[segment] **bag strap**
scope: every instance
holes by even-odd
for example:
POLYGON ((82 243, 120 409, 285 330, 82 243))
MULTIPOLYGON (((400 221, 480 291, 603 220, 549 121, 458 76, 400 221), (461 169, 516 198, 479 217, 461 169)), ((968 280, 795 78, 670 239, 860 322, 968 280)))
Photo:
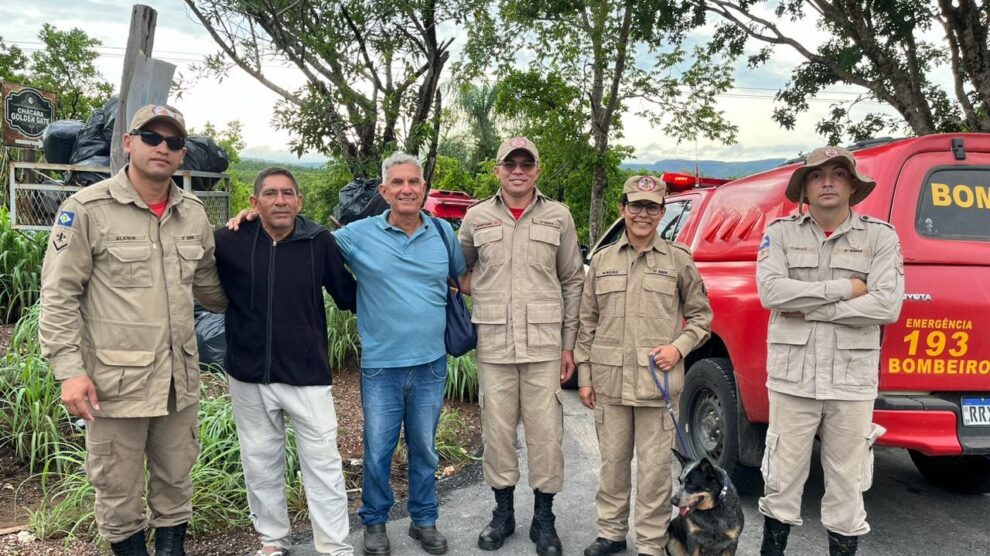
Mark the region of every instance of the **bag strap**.
POLYGON ((453 282, 459 293, 460 289, 459 281, 454 264, 454 259, 452 250, 448 240, 447 235, 440 221, 436 217, 430 216, 430 217, 440 236, 448 256, 448 279, 453 282))

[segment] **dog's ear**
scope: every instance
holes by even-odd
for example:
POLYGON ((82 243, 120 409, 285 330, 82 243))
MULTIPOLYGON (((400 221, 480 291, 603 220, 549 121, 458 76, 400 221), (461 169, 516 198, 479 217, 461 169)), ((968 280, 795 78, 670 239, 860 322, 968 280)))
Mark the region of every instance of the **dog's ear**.
POLYGON ((700 460, 699 465, 700 468, 708 479, 714 480, 718 479, 718 471, 710 460, 706 455, 700 460))
POLYGON ((679 462, 682 468, 688 465, 692 460, 682 454, 676 449, 671 449, 676 458, 679 462))

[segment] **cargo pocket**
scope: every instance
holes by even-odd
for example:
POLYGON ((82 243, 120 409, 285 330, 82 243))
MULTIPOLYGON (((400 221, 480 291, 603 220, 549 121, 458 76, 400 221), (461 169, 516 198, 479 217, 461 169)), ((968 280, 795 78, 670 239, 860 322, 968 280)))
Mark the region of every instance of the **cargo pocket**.
POLYGON ((180 278, 182 283, 187 284, 192 283, 195 273, 202 258, 205 252, 201 244, 195 243, 188 243, 184 244, 175 244, 179 255, 180 271, 180 278))
POLYGON ((853 253, 849 252, 843 253, 833 253, 828 264, 832 270, 832 279, 851 278, 859 278, 865 282, 868 278, 870 261, 866 254, 862 252, 853 253))
POLYGON ((786 259, 788 270, 788 277, 794 279, 806 281, 815 281, 817 278, 817 274, 819 263, 819 256, 818 252, 802 251, 789 251, 786 255, 786 259))
POLYGON ((85 471, 88 480, 99 493, 105 495, 109 489, 121 484, 120 478, 115 475, 115 470, 119 467, 114 465, 112 439, 95 441, 87 438, 86 449, 87 447, 85 471))
MULTIPOLYGON (((772 322, 768 332, 767 375, 772 379, 790 382, 798 382, 802 379, 803 373, 805 351, 811 332, 811 324, 797 319, 786 319, 786 323, 772 322)), ((776 319, 784 319, 784 317, 775 316, 776 319)))
POLYGON ((835 328, 836 338, 836 350, 833 362, 833 384, 840 385, 875 387, 878 382, 879 369, 880 339, 879 326, 856 327, 839 326, 835 328))
POLYGON ((622 364, 623 356, 621 347, 616 347, 592 345, 589 357, 591 364, 591 374, 592 386, 598 396, 604 396, 619 399, 622 393, 622 364))
POLYGON ((528 351, 532 353, 552 353, 561 351, 561 306, 559 303, 527 303, 527 343, 528 351))
POLYGON ((656 318, 661 317, 670 321, 669 316, 675 307, 675 296, 677 285, 676 273, 671 269, 672 275, 647 275, 643 277, 642 286, 644 291, 643 297, 640 301, 639 314, 643 316, 656 318))
POLYGON ((474 245, 478 252, 479 264, 484 267, 492 267, 500 265, 504 263, 504 246, 502 241, 503 233, 502 225, 485 228, 474 233, 474 245))
POLYGON ((201 378, 200 379, 199 360, 197 346, 194 338, 191 342, 187 342, 182 348, 186 372, 187 393, 193 396, 197 395, 199 390, 201 378))
POLYGON ((151 247, 147 242, 128 242, 107 244, 108 260, 108 278, 110 285, 123 288, 138 287, 151 287, 152 283, 150 263, 151 247))
POLYGON ((779 434, 768 432, 766 435, 766 444, 761 466, 761 472, 765 483, 765 487, 768 492, 778 492, 780 487, 780 479, 778 469, 779 464, 778 460, 777 448, 779 440, 779 434))
POLYGON ((507 330, 507 306, 503 304, 481 304, 475 303, 471 316, 471 320, 476 326, 478 339, 477 350, 483 354, 487 352, 502 353, 506 351, 507 330))
POLYGON ((534 223, 530 227, 527 258, 529 263, 542 267, 549 268, 556 268, 556 255, 560 242, 560 230, 555 227, 547 225, 534 223))
POLYGON ((146 398, 146 387, 155 357, 155 353, 151 351, 135 351, 96 349, 97 363, 93 375, 93 380, 99 400, 106 400, 132 398, 146 398))
POLYGON ((865 440, 867 447, 865 455, 865 459, 862 470, 861 489, 864 492, 870 489, 872 486, 874 471, 874 454, 873 447, 877 439, 883 435, 886 431, 885 427, 872 423, 870 433, 866 436, 865 440))

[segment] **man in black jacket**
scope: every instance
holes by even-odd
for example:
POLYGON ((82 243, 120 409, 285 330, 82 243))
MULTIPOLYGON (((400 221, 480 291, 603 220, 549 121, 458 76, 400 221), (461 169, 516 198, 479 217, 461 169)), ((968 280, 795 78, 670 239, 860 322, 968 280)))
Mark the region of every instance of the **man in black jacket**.
POLYGON ((274 167, 263 170, 255 180, 251 204, 260 219, 242 224, 239 232, 222 229, 215 232, 217 263, 220 279, 230 301, 225 318, 227 349, 225 360, 252 520, 262 542, 261 554, 282 555, 289 547, 290 526, 284 490, 285 445, 284 415, 289 415, 293 423, 317 552, 349 556, 354 550, 344 542, 348 532, 347 501, 340 457, 337 446, 337 422, 332 399, 323 288, 332 296, 339 309, 356 310, 356 286, 339 253, 334 238, 327 229, 299 215, 303 200, 294 176, 286 168, 274 167))

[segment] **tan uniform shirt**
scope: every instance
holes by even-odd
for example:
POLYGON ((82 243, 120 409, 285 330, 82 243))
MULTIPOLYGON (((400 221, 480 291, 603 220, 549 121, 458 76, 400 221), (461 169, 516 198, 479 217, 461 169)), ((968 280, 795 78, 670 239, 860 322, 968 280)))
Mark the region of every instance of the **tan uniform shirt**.
POLYGON ((761 301, 771 312, 768 334, 768 389, 792 395, 817 399, 868 400, 876 398, 880 350, 880 325, 897 321, 904 293, 903 263, 898 239, 892 225, 851 211, 850 217, 827 238, 808 213, 776 220, 769 225, 758 255, 757 284, 761 301), (851 280, 855 276, 867 283, 868 294, 853 299, 851 280), (801 312, 805 318, 784 317, 784 312, 801 312))
POLYGON ((479 361, 497 363, 527 363, 559 359, 561 350, 574 350, 582 283, 583 263, 573 220, 566 206, 546 197, 537 190, 533 201, 518 221, 514 219, 500 192, 468 209, 460 230, 460 241, 468 268, 473 269, 471 288, 473 301, 472 320, 477 326, 478 337, 477 356, 479 361))
POLYGON ((126 168, 114 176, 74 194, 64 202, 54 225, 42 270, 40 336, 42 350, 58 380, 87 375, 93 380, 102 409, 94 414, 103 417, 149 417, 166 415, 170 384, 174 382, 178 411, 198 401, 200 377, 192 308, 194 295, 209 310, 224 311, 227 301, 216 273, 213 233, 201 201, 171 184, 167 209, 159 220, 147 207, 128 180, 126 168))
MULTIPOLYGON (((672 402, 679 396, 684 384, 684 357, 708 339, 713 315, 703 283, 687 247, 656 237, 650 250, 638 254, 623 234, 619 241, 594 254, 585 281, 580 313, 580 327, 575 355, 579 376, 579 386, 592 386, 600 403, 639 406, 658 406, 664 403, 648 369, 650 351, 661 345, 674 345, 683 357, 669 373, 672 402)), ((658 371, 658 380, 663 381, 662 371, 658 371)))

